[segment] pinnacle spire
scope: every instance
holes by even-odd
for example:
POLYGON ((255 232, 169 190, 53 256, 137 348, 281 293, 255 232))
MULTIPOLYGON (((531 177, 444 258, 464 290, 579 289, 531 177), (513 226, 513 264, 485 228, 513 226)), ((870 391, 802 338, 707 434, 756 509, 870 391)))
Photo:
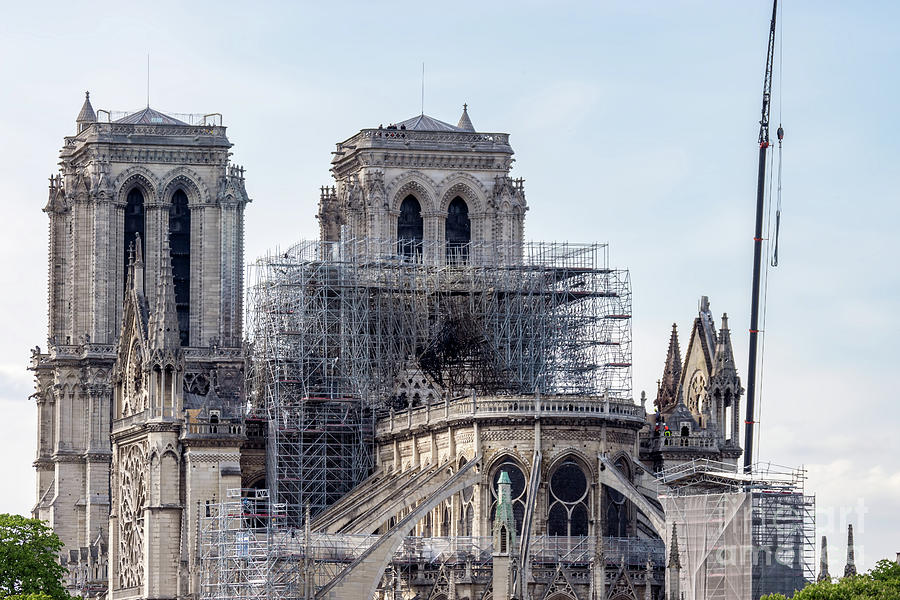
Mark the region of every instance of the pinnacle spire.
POLYGON ((468 115, 467 110, 467 104, 463 104, 463 112, 461 116, 457 125, 458 128, 466 131, 475 132, 475 129, 468 115))
POLYGON ((831 579, 828 569, 827 544, 827 537, 823 535, 821 539, 821 549, 820 556, 819 573, 817 578, 817 582, 825 581, 831 579))
POLYGON ((494 552, 511 553, 515 552, 516 536, 516 524, 510 497, 511 483, 507 471, 503 470, 500 475, 497 482, 497 502, 493 527, 494 541, 494 552))
POLYGON ((844 577, 849 577, 857 575, 857 569, 855 564, 854 549, 853 526, 849 523, 848 528, 847 557, 847 561, 844 570, 844 577))
POLYGON ((727 313, 723 313, 722 318, 722 322, 715 349, 713 370, 715 374, 721 373, 732 374, 736 374, 736 368, 734 359, 733 348, 730 336, 730 330, 728 326, 728 318, 727 313))
POLYGON ((676 569, 680 569, 681 567, 677 533, 677 524, 673 523, 670 554, 669 561, 669 568, 676 569))
POLYGON ((96 115, 89 99, 89 92, 85 91, 85 100, 81 109, 76 119, 78 134, 82 131, 91 123, 96 122, 96 115))
POLYGON ((158 349, 174 350, 180 347, 180 337, 178 325, 173 280, 173 275, 168 236, 163 236, 163 245, 161 251, 161 261, 160 268, 157 274, 155 307, 149 322, 149 334, 151 345, 158 349))
POLYGON ((663 375, 659 386, 656 403, 659 410, 664 410, 677 404, 679 397, 678 388, 682 370, 682 363, 678 338, 677 328, 677 324, 673 323, 665 366, 663 375))

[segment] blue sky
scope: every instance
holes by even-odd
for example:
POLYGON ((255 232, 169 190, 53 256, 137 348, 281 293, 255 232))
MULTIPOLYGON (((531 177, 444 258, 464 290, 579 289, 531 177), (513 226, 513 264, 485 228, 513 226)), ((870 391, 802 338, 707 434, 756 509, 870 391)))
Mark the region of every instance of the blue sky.
MULTIPOLYGON (((45 344, 47 222, 41 211, 63 136, 71 133, 86 89, 96 109, 131 110, 146 104, 146 53, 151 52, 151 106, 167 112, 223 112, 237 163, 248 168, 247 253, 248 261, 272 246, 318 235, 314 214, 320 185, 328 184, 332 145, 360 129, 409 118, 420 110, 421 62, 426 62, 425 113, 455 123, 465 101, 477 130, 509 132, 516 155, 514 175, 526 178, 528 238, 610 243, 612 263, 631 270, 634 295, 634 387, 652 396, 664 362, 671 322, 678 322, 685 343, 700 295, 709 295, 716 318, 728 311, 741 374, 745 376, 759 109, 770 3, 689 0, 658 2, 327 3, 158 2, 137 8, 121 3, 17 3, 5 9, 0 28, 0 192, 7 214, 0 224, 2 272, 0 359, 0 446, 2 450, 0 511, 26 513, 33 503, 34 412, 26 363, 29 347, 45 344)), ((808 490, 817 494, 820 531, 829 535, 832 573, 843 570, 845 523, 855 523, 858 561, 866 567, 900 550, 900 440, 894 376, 900 357, 900 277, 894 263, 900 254, 897 97, 900 4, 784 1, 782 71, 776 74, 773 121, 786 127, 781 262, 769 277, 760 448, 761 459, 809 468, 808 490)))

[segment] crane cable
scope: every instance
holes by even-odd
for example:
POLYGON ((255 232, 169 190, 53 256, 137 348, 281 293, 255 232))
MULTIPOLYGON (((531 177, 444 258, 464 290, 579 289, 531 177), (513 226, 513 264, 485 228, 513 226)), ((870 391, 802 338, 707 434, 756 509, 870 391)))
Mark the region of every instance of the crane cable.
POLYGON ((762 291, 762 311, 760 328, 760 358, 756 386, 758 390, 754 420, 758 426, 755 429, 755 445, 758 455, 760 447, 762 411, 763 389, 763 377, 765 366, 766 327, 767 315, 767 299, 769 272, 769 266, 778 267, 778 246, 781 211, 782 179, 782 145, 784 134, 782 123, 783 97, 783 39, 784 33, 783 2, 780 8, 779 26, 780 30, 778 56, 778 99, 779 125, 777 130, 778 150, 778 162, 776 196, 775 224, 774 239, 771 238, 772 228, 772 187, 774 182, 771 173, 774 156, 769 156, 769 176, 767 200, 768 209, 767 214, 766 230, 764 238, 770 258, 763 272, 762 291))
POLYGON ((779 125, 777 130, 778 150, 777 193, 775 223, 774 248, 772 253, 771 266, 778 267, 778 247, 781 215, 782 199, 782 142, 784 135, 782 124, 783 96, 783 48, 784 26, 783 8, 785 4, 781 3, 781 15, 780 22, 781 34, 778 39, 779 43, 778 62, 778 79, 779 125))

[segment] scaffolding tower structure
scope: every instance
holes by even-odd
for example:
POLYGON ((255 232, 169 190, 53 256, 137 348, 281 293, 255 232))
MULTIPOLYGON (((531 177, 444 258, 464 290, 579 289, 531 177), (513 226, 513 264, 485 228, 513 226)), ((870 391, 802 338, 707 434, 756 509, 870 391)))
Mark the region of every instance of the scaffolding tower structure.
POLYGON ((609 268, 607 246, 594 244, 478 242, 455 247, 435 242, 399 243, 395 240, 347 239, 339 242, 307 241, 265 256, 251 266, 248 310, 251 350, 249 381, 252 411, 268 419, 267 476, 274 498, 285 505, 288 522, 300 526, 304 505, 315 515, 365 478, 373 467, 373 431, 376 417, 414 405, 421 400, 398 391, 398 384, 420 374, 444 397, 478 394, 606 395, 631 400, 631 291, 628 271, 609 268))
POLYGON ((756 464, 751 474, 737 473, 734 465, 701 459, 675 466, 661 472, 658 479, 669 488, 661 497, 667 520, 666 547, 671 547, 672 526, 676 525, 681 561, 681 586, 686 598, 720 599, 733 598, 758 598, 764 594, 779 593, 789 596, 815 579, 815 496, 805 494, 806 471, 769 464, 756 464))

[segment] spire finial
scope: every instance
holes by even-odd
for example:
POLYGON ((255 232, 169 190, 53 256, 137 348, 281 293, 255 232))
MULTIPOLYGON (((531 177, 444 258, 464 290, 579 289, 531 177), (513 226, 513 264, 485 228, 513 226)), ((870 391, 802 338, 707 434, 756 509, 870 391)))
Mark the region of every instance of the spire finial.
POLYGON ((475 130, 467 112, 467 103, 463 103, 463 112, 458 122, 457 127, 462 130, 467 131, 474 132, 475 130))

